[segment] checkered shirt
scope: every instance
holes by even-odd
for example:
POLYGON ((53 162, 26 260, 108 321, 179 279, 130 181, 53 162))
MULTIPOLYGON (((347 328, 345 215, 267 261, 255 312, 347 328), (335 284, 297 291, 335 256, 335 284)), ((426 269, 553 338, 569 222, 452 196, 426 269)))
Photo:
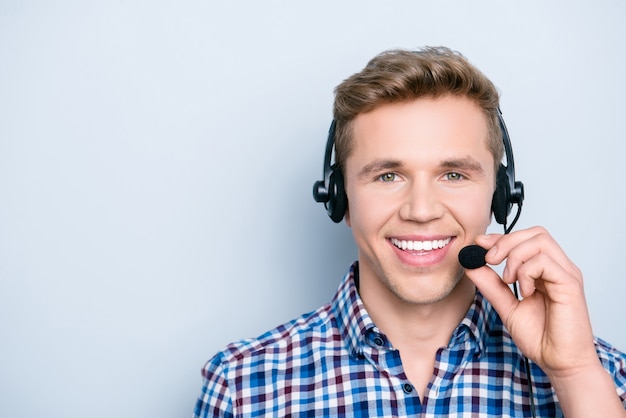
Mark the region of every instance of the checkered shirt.
MULTIPOLYGON (((255 339, 244 340, 230 345, 211 359, 202 370, 204 381, 202 391, 196 405, 194 417, 256 417, 260 416, 353 417, 441 416, 452 417, 531 417, 528 386, 523 357, 492 307, 479 292, 463 320, 454 332, 448 345, 438 350, 433 374, 422 402, 403 370, 399 353, 371 320, 358 294, 358 266, 356 262, 345 277, 331 303, 280 326, 255 339)), ((547 376, 535 365, 531 365, 536 417, 561 417, 562 413, 547 376)), ((626 355, 597 338, 596 348, 603 365, 615 380, 618 394, 626 406, 626 355)))

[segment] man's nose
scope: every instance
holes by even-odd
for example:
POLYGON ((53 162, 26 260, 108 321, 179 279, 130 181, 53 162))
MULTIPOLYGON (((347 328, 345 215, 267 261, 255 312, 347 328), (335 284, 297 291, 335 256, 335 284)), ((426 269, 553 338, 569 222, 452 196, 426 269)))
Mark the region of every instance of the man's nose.
POLYGON ((444 206, 441 200, 441 192, 433 182, 425 180, 415 181, 406 189, 402 206, 400 211, 400 215, 403 219, 423 223, 428 222, 441 217, 444 212, 444 206))

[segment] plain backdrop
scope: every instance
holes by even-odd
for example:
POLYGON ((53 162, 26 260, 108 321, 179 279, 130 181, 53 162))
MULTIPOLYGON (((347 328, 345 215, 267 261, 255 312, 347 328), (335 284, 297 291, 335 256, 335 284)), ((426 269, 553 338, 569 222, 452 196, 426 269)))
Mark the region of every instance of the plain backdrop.
POLYGON ((253 336, 327 302, 356 254, 348 227, 333 224, 311 194, 313 181, 319 180, 335 85, 361 68, 374 55, 388 48, 444 44, 463 53, 492 79, 502 93, 501 105, 514 147, 518 178, 526 184, 526 201, 518 228, 544 224, 583 272, 595 334, 626 350, 624 252, 624 111, 626 107, 626 3, 616 0, 593 1, 347 1, 75 0, 0 0, 0 417, 190 417, 201 388, 200 369, 212 355, 230 341, 253 336))

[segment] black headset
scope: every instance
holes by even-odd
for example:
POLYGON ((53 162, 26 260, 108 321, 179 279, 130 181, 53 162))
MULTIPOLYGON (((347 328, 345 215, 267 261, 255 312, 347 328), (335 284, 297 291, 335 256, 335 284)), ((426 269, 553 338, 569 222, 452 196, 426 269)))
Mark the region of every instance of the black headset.
MULTIPOLYGON (((496 178, 496 188, 492 200, 492 209, 496 222, 504 226, 506 232, 511 230, 519 217, 524 197, 524 187, 522 182, 515 180, 515 173, 512 147, 507 129, 500 110, 498 108, 498 117, 503 139, 506 161, 506 165, 500 163, 496 178), (517 213, 511 225, 507 228, 507 219, 514 204, 518 207, 517 213)), ((313 196, 316 202, 324 203, 325 207, 330 218, 336 223, 342 221, 348 206, 348 200, 345 190, 343 173, 335 164, 331 163, 335 140, 336 121, 333 120, 329 130, 324 160, 323 179, 315 182, 313 186, 313 196)))

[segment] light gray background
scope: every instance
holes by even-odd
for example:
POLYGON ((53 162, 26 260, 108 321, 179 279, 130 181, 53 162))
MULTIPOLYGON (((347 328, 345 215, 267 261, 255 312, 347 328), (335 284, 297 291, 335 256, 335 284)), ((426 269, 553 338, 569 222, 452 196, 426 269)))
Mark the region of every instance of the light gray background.
POLYGON ((585 274, 589 307, 596 333, 625 350, 626 336, 623 325, 626 282, 622 272, 626 223, 623 213, 625 143, 623 131, 626 90, 626 7, 622 1, 231 1, 52 1, 0 0, 0 417, 189 417, 201 387, 200 370, 206 360, 229 341, 257 334, 328 301, 355 253, 348 227, 332 224, 311 196, 312 183, 320 177, 334 86, 383 49, 444 44, 462 52, 494 81, 502 93, 502 107, 514 145, 518 178, 526 184, 526 203, 519 227, 546 225, 585 274))

